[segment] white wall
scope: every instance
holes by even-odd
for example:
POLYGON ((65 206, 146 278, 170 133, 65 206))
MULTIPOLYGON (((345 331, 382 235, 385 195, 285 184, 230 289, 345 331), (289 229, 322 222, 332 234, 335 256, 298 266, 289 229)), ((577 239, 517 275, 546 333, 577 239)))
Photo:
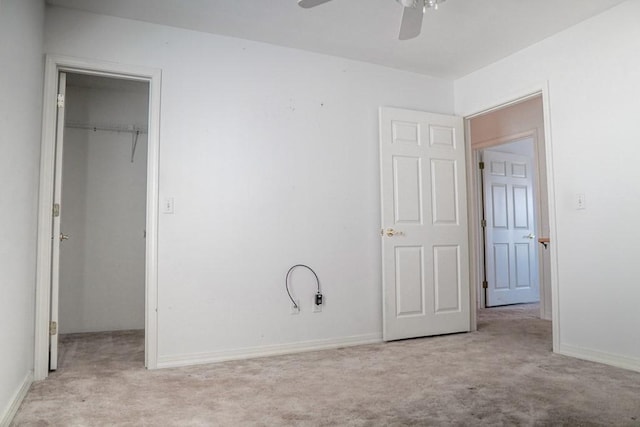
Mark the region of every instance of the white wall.
MULTIPOLYGON (((71 238, 61 243, 59 322, 60 333, 87 332, 134 329, 144 329, 145 250, 144 231, 145 227, 147 135, 139 135, 133 164, 131 160, 133 134, 87 130, 68 127, 65 130, 61 230, 71 238)), ((144 87, 131 89, 68 87, 65 105, 67 123, 107 126, 147 128, 148 84, 136 83, 144 87)), ((68 84, 74 79, 70 74, 68 84)))
POLYGON ((39 170, 43 71, 44 62, 42 53, 44 14, 44 2, 33 0, 1 0, 0 5, 0 61, 2 68, 0 75, 0 91, 5 101, 0 104, 0 192, 2 199, 0 214, 0 281, 0 424, 6 423, 16 408, 10 405, 18 403, 20 388, 29 385, 33 365, 35 277, 38 174, 39 170))
POLYGON ((45 52, 162 68, 160 198, 174 197, 175 214, 161 214, 159 226, 159 358, 162 365, 293 347, 374 340, 381 337, 381 284, 379 231, 378 106, 399 106, 442 113, 453 112, 453 83, 372 65, 270 45, 50 7, 47 16, 45 52), (327 301, 322 313, 311 313, 313 287, 294 283, 294 292, 303 301, 302 314, 291 316, 283 278, 291 264, 308 263, 318 272, 327 301))
POLYGON ((558 301, 560 336, 559 352, 621 365, 640 370, 640 298, 638 250, 640 231, 636 224, 640 214, 639 188, 640 172, 634 161, 640 157, 640 106, 638 102, 640 57, 637 53, 640 49, 640 1, 628 1, 600 15, 457 81, 455 85, 456 110, 460 114, 468 114, 547 81, 549 88, 550 120, 554 181, 557 240, 552 242, 558 252, 559 297, 558 301), (578 192, 586 194, 586 210, 575 210, 575 196, 578 192))
POLYGON ((535 153, 534 142, 533 138, 529 137, 523 139, 499 145, 486 149, 486 151, 492 151, 508 153, 516 154, 524 156, 530 158, 533 162, 535 159, 535 153))

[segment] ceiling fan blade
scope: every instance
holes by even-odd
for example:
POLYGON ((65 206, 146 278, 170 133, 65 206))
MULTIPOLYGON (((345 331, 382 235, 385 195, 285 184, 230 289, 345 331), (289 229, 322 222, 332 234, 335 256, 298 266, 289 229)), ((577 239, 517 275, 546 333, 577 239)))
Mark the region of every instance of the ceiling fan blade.
POLYGON ((423 17, 423 8, 419 7, 405 7, 403 13, 401 25, 399 35, 399 40, 406 40, 411 39, 416 37, 420 34, 422 25, 423 17))
POLYGON ((298 0, 298 5, 303 8, 311 8, 327 2, 331 0, 298 0))

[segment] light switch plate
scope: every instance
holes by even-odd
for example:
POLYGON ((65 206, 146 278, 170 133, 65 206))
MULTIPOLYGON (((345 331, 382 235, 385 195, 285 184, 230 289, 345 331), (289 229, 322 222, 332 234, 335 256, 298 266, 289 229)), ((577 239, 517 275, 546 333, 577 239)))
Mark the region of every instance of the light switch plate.
POLYGON ((168 197, 164 199, 163 204, 162 212, 166 214, 173 214, 174 212, 174 200, 172 197, 168 197))
POLYGON ((581 193, 577 193, 579 194, 576 194, 575 203, 575 208, 578 210, 582 210, 586 209, 586 201, 585 194, 581 193))

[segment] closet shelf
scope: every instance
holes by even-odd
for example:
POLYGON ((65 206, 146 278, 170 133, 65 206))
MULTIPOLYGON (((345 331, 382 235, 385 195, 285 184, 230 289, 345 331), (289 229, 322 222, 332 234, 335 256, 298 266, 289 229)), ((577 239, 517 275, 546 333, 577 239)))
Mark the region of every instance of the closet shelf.
POLYGON ((125 126, 119 126, 99 124, 92 124, 73 122, 66 122, 64 127, 90 130, 95 131, 104 131, 122 133, 132 133, 131 163, 135 162, 134 161, 139 135, 148 133, 147 129, 133 125, 125 126))
POLYGON ((119 126, 100 124, 94 124, 71 122, 66 122, 64 126, 70 128, 83 129, 97 131, 103 131, 124 133, 141 134, 147 134, 148 132, 147 128, 133 125, 125 126, 119 126))

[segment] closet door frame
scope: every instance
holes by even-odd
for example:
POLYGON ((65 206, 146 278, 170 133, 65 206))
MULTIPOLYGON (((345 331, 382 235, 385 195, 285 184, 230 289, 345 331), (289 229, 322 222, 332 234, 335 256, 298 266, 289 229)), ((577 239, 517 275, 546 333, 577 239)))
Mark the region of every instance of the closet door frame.
POLYGON ((47 55, 45 68, 40 173, 40 185, 38 215, 35 329, 34 364, 34 380, 44 380, 49 374, 49 349, 50 337, 49 322, 51 310, 52 237, 53 207, 54 202, 56 129, 58 76, 62 72, 93 75, 149 82, 149 111, 147 169, 145 275, 145 366, 149 369, 157 369, 158 349, 157 297, 158 293, 157 264, 159 196, 159 147, 161 75, 160 69, 56 55, 47 55))

